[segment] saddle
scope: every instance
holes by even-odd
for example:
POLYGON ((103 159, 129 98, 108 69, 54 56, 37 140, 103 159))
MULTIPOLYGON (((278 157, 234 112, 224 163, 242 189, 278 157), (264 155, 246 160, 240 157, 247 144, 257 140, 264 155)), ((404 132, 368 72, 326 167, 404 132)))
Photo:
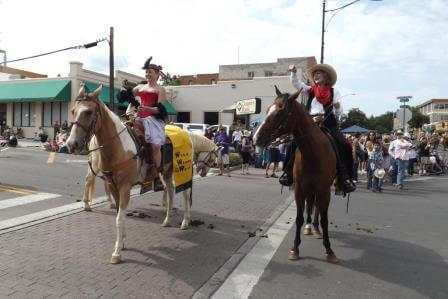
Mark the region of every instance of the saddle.
MULTIPOLYGON (((149 164, 155 164, 152 160, 152 149, 151 145, 145 142, 144 126, 138 122, 134 120, 128 120, 125 124, 129 133, 135 144, 137 149, 137 154, 141 160, 145 161, 149 164)), ((163 190, 163 186, 158 177, 154 175, 153 170, 148 167, 148 170, 141 188, 141 194, 145 193, 150 190, 159 191, 163 190)), ((172 144, 168 136, 165 141, 165 144, 161 146, 161 165, 159 169, 157 169, 157 173, 162 173, 172 162, 172 144)))

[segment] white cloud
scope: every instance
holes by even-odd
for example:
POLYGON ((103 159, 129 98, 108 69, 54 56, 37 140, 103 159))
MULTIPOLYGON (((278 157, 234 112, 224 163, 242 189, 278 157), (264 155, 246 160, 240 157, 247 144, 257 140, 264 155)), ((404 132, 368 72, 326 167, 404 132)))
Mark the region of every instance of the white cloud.
MULTIPOLYGON (((176 74, 217 72, 219 64, 236 64, 240 47, 240 63, 271 62, 280 57, 313 56, 320 60, 320 50, 322 1, 314 0, 193 0, 107 1, 3 0, 0 4, 0 48, 6 50, 10 59, 18 58, 84 43, 108 36, 110 25, 115 27, 115 45, 116 65, 128 72, 141 73, 141 65, 148 56, 152 55, 155 62, 163 65, 165 71, 176 74)), ((326 38, 325 61, 335 66, 339 79, 337 86, 343 92, 358 94, 344 98, 346 110, 356 106, 368 114, 378 114, 398 108, 397 95, 413 95, 415 104, 433 97, 448 97, 448 86, 446 79, 448 38, 445 34, 447 23, 445 15, 448 10, 448 0, 392 0, 377 2, 363 0, 342 10, 332 18, 327 28, 326 38)), ((54 76, 59 73, 67 75, 70 61, 77 60, 94 70, 106 72, 108 65, 108 43, 101 43, 97 47, 86 50, 73 50, 10 65, 54 76)), ((343 0, 327 0, 328 8, 340 7, 350 1, 343 0)))

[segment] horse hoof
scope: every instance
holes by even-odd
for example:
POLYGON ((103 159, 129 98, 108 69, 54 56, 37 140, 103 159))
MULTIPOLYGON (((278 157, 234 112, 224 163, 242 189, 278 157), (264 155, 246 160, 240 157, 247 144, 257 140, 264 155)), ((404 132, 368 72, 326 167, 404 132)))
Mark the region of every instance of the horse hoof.
POLYGON ((188 224, 186 223, 182 223, 180 227, 181 230, 187 230, 188 228, 188 224))
POLYGON ((313 234, 310 227, 305 227, 304 230, 304 235, 312 235, 313 234))
POLYGON ((162 227, 171 227, 171 223, 169 221, 165 220, 162 224, 162 227))
POLYGON ((339 259, 334 255, 336 254, 328 254, 326 258, 327 262, 334 264, 335 264, 339 263, 339 259))
POLYGON ((288 260, 298 260, 299 258, 299 254, 298 250, 297 252, 293 250, 291 250, 290 252, 289 250, 288 256, 288 260))
POLYGON ((112 255, 110 262, 112 264, 116 264, 121 263, 121 255, 112 255))
POLYGON ((321 233, 317 231, 313 231, 313 233, 312 233, 314 238, 317 239, 322 239, 322 237, 321 233))
POLYGON ((91 212, 92 210, 90 206, 85 206, 84 209, 84 211, 91 212))

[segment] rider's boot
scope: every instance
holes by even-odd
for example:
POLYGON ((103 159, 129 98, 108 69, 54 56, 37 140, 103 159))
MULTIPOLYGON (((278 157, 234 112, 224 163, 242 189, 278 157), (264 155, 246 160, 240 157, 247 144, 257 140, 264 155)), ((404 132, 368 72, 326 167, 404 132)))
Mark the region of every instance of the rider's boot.
POLYGON ((280 184, 284 186, 291 186, 293 183, 293 168, 294 162, 295 152, 294 150, 291 154, 290 161, 287 163, 286 164, 284 171, 284 173, 280 176, 279 181, 280 184))
POLYGON ((341 165, 338 170, 338 175, 341 189, 346 193, 348 193, 352 192, 356 190, 356 186, 348 174, 346 167, 343 165, 341 165))

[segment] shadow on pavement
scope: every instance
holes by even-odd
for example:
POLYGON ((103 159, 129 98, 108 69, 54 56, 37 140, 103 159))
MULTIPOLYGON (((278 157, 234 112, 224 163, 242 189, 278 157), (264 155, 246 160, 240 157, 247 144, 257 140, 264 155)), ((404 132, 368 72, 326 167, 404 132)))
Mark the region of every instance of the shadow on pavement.
MULTIPOLYGON (((447 282, 448 272, 448 264, 443 256, 431 249, 407 242, 365 235, 331 231, 332 239, 342 243, 339 247, 345 247, 363 252, 359 258, 341 260, 338 265, 323 264, 322 268, 333 267, 341 267, 367 274, 385 282, 411 289, 427 298, 448 298, 448 286, 447 282)), ((274 280, 279 275, 295 273, 309 279, 320 277, 325 275, 324 271, 313 265, 301 266, 300 262, 287 262, 285 253, 285 262, 272 261, 269 267, 273 271, 267 271, 264 278, 268 281, 274 280)), ((305 256, 300 260, 317 260, 326 264, 324 254, 321 258, 305 256)))

